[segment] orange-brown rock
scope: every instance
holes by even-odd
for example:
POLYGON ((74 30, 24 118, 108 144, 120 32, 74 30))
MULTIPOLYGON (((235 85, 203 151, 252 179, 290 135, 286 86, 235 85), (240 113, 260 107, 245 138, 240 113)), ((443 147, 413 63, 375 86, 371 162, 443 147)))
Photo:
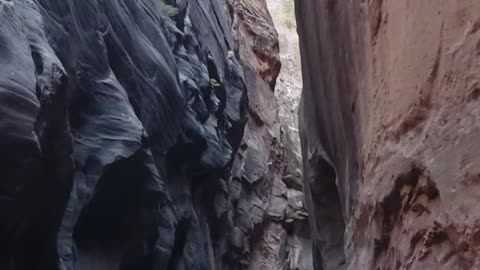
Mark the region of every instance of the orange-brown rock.
POLYGON ((239 46, 241 58, 245 59, 245 62, 254 67, 259 74, 270 86, 272 90, 275 88, 276 80, 281 68, 279 53, 279 49, 278 34, 268 10, 267 5, 265 0, 227 0, 229 13, 232 18, 234 34, 239 46))
POLYGON ((360 1, 300 0, 296 3, 304 73, 304 89, 300 119, 305 169, 305 187, 308 207, 311 213, 316 269, 396 269, 480 269, 480 97, 480 2, 474 0, 452 1, 425 0, 421 1, 374 0, 360 1))

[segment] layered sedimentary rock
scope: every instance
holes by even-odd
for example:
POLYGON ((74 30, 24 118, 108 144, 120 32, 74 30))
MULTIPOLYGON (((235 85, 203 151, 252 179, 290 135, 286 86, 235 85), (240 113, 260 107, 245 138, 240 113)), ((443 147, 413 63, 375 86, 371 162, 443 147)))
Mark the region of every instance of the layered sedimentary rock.
POLYGON ((284 166, 283 141, 278 124, 273 89, 280 67, 278 59, 278 39, 263 1, 165 1, 161 0, 119 1, 78 0, 72 1, 38 0, 0 1, 0 215, 0 269, 254 269, 279 269, 296 251, 287 245, 292 230, 305 222, 306 214, 300 201, 301 191, 289 190, 281 178, 284 166))
POLYGON ((311 217, 312 239, 314 246, 315 269, 475 269, 480 268, 478 192, 480 142, 479 78, 480 3, 476 1, 401 1, 387 0, 359 1, 297 0, 297 16, 301 45, 304 86, 300 116, 307 204, 311 217))

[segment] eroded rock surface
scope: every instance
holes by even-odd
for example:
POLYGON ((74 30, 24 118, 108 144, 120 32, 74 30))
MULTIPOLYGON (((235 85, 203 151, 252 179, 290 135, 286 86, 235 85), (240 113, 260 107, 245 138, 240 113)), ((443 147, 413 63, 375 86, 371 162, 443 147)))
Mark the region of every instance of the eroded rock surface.
POLYGON ((264 269, 297 269, 299 262, 298 256, 303 247, 303 238, 308 238, 307 214, 304 208, 301 185, 290 185, 288 178, 298 184, 299 176, 291 172, 290 152, 295 148, 284 131, 285 121, 279 117, 279 102, 274 92, 275 82, 280 68, 278 35, 268 11, 266 1, 244 1, 230 0, 228 9, 232 18, 235 40, 238 47, 240 61, 254 68, 244 68, 249 100, 248 119, 243 140, 233 165, 232 176, 228 185, 230 189, 228 193, 230 204, 238 206, 227 211, 228 223, 225 227, 236 240, 234 249, 225 244, 225 240, 220 239, 218 247, 228 254, 233 252, 235 260, 231 261, 228 269, 242 269, 246 267, 251 270, 264 269))
POLYGON ((273 91, 280 67, 278 52, 278 38, 264 1, 130 0, 108 1, 0 0, 0 180, 0 269, 169 269, 279 269, 296 254, 294 244, 288 244, 290 231, 304 223, 306 216, 299 194, 288 188, 282 179, 285 164, 283 140, 277 120, 277 104, 273 91))
POLYGON ((480 269, 478 235, 480 218, 478 189, 480 144, 479 75, 480 5, 479 1, 399 1, 389 0, 355 1, 301 0, 296 2, 298 26, 301 44, 304 85, 300 117, 304 162, 305 188, 314 244, 315 269, 480 269))

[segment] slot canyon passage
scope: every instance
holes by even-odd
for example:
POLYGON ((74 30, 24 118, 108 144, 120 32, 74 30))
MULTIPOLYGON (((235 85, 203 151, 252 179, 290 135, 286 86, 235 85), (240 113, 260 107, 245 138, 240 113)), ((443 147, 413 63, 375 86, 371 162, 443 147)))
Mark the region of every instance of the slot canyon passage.
POLYGON ((480 269, 480 0, 28 0, 0 0, 0 270, 411 270, 447 270, 480 269))

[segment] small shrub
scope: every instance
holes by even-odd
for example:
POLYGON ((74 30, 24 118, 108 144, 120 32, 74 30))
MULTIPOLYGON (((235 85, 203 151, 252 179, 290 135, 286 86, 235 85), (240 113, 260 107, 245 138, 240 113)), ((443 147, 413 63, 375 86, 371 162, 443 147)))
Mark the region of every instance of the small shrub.
POLYGON ((213 78, 211 79, 210 80, 210 88, 213 89, 220 87, 220 83, 215 79, 213 78))

